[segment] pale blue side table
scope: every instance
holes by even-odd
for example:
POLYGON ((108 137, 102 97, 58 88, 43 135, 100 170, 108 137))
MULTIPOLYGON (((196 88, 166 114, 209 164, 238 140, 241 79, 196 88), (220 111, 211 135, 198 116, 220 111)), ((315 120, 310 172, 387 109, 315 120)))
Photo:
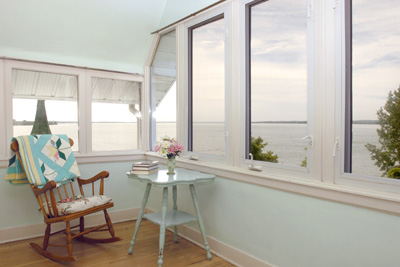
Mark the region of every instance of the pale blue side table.
POLYGON ((195 171, 177 168, 174 175, 168 175, 166 170, 159 170, 159 172, 151 175, 140 175, 138 176, 127 173, 129 178, 136 179, 147 184, 140 211, 135 226, 134 234, 130 243, 130 247, 127 253, 132 254, 135 241, 142 219, 144 218, 156 224, 160 225, 159 250, 159 256, 158 265, 162 267, 163 261, 163 253, 165 238, 165 232, 167 227, 174 226, 174 241, 178 242, 177 233, 178 235, 177 226, 183 224, 193 221, 198 221, 201 233, 204 241, 206 253, 209 260, 212 258, 206 236, 205 229, 199 209, 194 183, 199 182, 213 182, 215 179, 215 175, 207 174, 195 171), (197 217, 188 213, 177 210, 177 185, 189 185, 190 190, 197 217), (148 214, 144 214, 145 209, 152 185, 163 188, 163 192, 162 211, 148 214), (167 212, 168 194, 168 187, 172 187, 173 193, 173 210, 167 212))

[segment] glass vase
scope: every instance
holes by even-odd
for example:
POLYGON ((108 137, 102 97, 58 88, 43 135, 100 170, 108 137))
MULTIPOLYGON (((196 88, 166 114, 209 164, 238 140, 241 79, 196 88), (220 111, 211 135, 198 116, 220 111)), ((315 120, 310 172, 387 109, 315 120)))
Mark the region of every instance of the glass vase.
POLYGON ((167 174, 175 174, 174 169, 175 171, 175 157, 169 157, 167 161, 167 164, 168 170, 167 174))

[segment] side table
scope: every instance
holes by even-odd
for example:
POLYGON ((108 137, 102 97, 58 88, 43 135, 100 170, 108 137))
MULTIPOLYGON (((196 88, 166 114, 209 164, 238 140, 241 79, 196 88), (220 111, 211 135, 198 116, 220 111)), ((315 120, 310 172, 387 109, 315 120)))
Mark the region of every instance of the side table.
POLYGON ((177 234, 178 236, 177 226, 193 221, 198 221, 201 233, 204 241, 206 253, 209 260, 212 258, 206 236, 204 224, 199 210, 199 206, 194 185, 197 182, 213 182, 215 179, 215 175, 207 174, 195 171, 177 168, 174 175, 168 175, 166 170, 161 170, 157 173, 149 175, 134 175, 129 172, 127 173, 128 177, 134 179, 147 183, 146 188, 142 202, 141 209, 135 225, 135 228, 128 252, 129 254, 133 254, 133 248, 142 219, 142 217, 156 224, 160 225, 159 250, 158 266, 162 266, 163 262, 163 254, 165 238, 165 232, 167 227, 174 226, 174 242, 178 241, 177 234), (177 209, 177 185, 189 185, 194 207, 196 212, 196 217, 190 214, 177 209), (145 209, 152 185, 163 188, 162 211, 148 214, 144 214, 145 209), (167 211, 168 195, 168 187, 172 187, 173 197, 173 210, 167 211))

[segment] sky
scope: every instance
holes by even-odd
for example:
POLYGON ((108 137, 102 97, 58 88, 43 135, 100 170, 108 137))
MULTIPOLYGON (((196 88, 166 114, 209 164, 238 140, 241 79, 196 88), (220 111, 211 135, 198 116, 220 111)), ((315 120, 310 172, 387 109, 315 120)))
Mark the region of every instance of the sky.
POLYGON ((389 91, 393 91, 400 87, 400 0, 387 0, 383 5, 381 1, 365 0, 353 0, 353 104, 353 111, 354 119, 377 119, 376 113, 379 108, 385 104, 389 91))
MULTIPOLYGON (((307 77, 306 1, 289 0, 263 2, 253 8, 251 52, 252 68, 252 121, 303 120, 307 120, 307 77)), ((377 119, 376 112, 385 103, 389 91, 397 89, 400 84, 400 6, 399 0, 387 0, 383 6, 380 1, 366 0, 353 0, 353 120, 371 119, 377 119)), ((225 84, 224 79, 225 69, 223 56, 225 52, 224 35, 224 19, 208 24, 195 30, 194 65, 196 72, 194 78, 195 109, 194 113, 196 121, 223 121, 225 114, 224 110, 225 84)), ((93 121, 132 121, 133 118, 126 105, 93 104, 93 121), (117 120, 114 114, 119 114, 117 120)), ((49 120, 69 121, 78 119, 76 103, 61 101, 45 101, 49 120), (68 112, 57 112, 60 110, 68 110, 68 112)), ((169 92, 157 109, 157 121, 176 121, 176 89, 174 84, 169 92)), ((36 100, 20 100, 14 99, 14 120, 33 120, 35 115, 36 100)))

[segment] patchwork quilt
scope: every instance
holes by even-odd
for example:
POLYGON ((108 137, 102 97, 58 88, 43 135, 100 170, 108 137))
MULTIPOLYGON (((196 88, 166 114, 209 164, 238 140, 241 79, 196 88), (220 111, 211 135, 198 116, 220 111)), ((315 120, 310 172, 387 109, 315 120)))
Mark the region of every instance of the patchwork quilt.
POLYGON ((81 176, 67 136, 65 135, 29 135, 25 136, 14 137, 11 141, 18 140, 20 155, 23 165, 21 165, 14 151, 10 150, 10 156, 9 165, 6 172, 6 179, 12 183, 16 184, 21 183, 29 183, 42 188, 48 181, 53 180, 59 185, 72 179, 81 176))

